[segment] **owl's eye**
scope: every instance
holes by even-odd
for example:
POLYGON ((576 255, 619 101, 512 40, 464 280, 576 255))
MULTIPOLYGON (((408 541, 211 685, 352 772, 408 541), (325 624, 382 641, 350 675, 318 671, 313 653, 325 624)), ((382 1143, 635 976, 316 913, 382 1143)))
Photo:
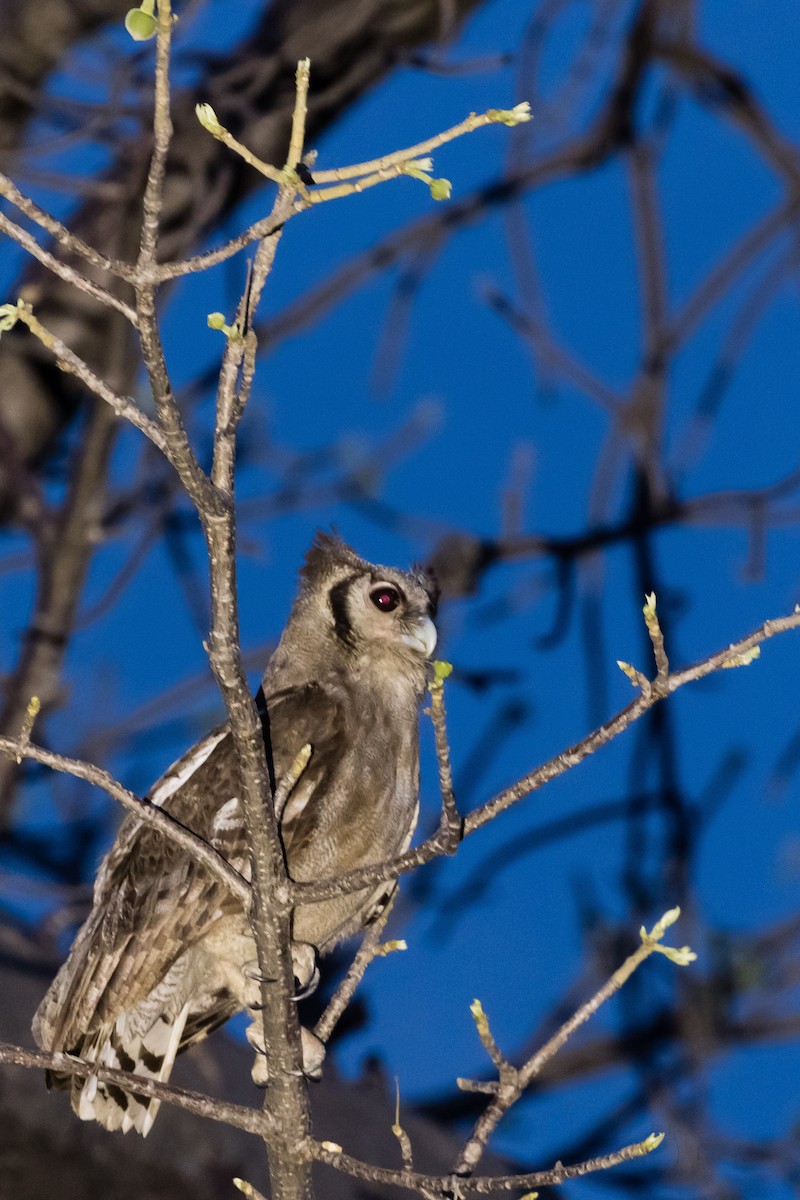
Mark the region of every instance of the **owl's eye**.
POLYGON ((388 613, 396 609, 400 603, 401 597, 399 590, 393 586, 388 584, 380 584, 373 589, 369 594, 371 602, 382 612, 388 613))

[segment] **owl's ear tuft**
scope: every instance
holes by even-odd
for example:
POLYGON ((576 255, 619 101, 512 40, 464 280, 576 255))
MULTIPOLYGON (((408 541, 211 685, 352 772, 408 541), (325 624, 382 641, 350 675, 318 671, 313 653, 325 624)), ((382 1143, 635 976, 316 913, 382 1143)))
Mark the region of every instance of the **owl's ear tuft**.
POLYGON ((342 567, 358 570, 364 568, 364 561, 351 547, 347 545, 335 531, 329 532, 319 530, 315 534, 310 547, 306 554, 304 564, 300 573, 304 580, 312 582, 338 571, 342 567))

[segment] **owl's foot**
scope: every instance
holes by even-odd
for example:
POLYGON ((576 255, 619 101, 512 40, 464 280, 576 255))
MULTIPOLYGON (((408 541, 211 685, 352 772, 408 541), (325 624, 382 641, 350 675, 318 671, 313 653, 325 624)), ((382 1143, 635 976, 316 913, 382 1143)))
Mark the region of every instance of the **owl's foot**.
POLYGON ((311 1030, 301 1027, 301 1041, 303 1057, 303 1072, 305 1076, 315 1081, 321 1080, 322 1072, 322 1067, 326 1054, 326 1046, 311 1030))
POLYGON ((255 1057, 251 1072, 251 1077, 255 1085, 259 1087, 266 1087, 269 1077, 267 1062, 267 1056, 260 1019, 247 1026, 246 1037, 248 1042, 255 1052, 255 1057))
POLYGON ((310 994, 316 989, 319 981, 319 970, 317 964, 317 954, 315 946, 307 942, 293 941, 291 948, 293 971, 297 992, 296 999, 301 999, 310 994))
MULTIPOLYGON (((303 1060, 303 1075, 315 1081, 321 1079, 322 1067, 326 1052, 325 1044, 312 1032, 304 1027, 300 1029, 303 1060)), ((261 1028, 259 1022, 253 1022, 246 1031, 247 1040, 256 1053, 251 1075, 253 1082, 260 1087, 265 1087, 269 1080, 268 1059, 261 1028)))

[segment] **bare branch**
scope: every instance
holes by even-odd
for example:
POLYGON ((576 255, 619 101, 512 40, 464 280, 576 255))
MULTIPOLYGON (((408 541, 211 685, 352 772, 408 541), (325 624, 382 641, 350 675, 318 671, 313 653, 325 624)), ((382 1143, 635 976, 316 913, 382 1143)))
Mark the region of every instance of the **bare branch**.
POLYGON ((0 231, 16 242, 34 258, 62 279, 109 307, 122 314, 132 325, 136 326, 137 320, 135 310, 109 291, 82 274, 73 267, 61 261, 41 246, 32 235, 4 215, 0 213, 0 231))
POLYGON ((142 282, 163 282, 192 273, 199 273, 229 259, 246 247, 271 235, 280 229, 283 221, 270 214, 254 224, 242 233, 215 250, 183 260, 155 265, 151 272, 142 277, 142 282))
POLYGON ((279 192, 269 218, 274 232, 261 240, 253 262, 249 283, 241 299, 237 315, 236 327, 240 332, 238 337, 228 336, 218 381, 213 455, 211 481, 220 494, 232 496, 234 488, 236 438, 240 421, 245 409, 254 377, 257 340, 250 327, 252 313, 256 310, 267 278, 272 268, 284 225, 293 211, 293 192, 285 187, 279 192))
POLYGON ((491 1194, 502 1191, 514 1191, 564 1183, 569 1180, 614 1167, 626 1162, 649 1154, 661 1143, 660 1135, 651 1135, 640 1142, 628 1145, 613 1153, 570 1165, 557 1164, 549 1170, 516 1175, 478 1176, 432 1175, 406 1170, 392 1170, 365 1163, 345 1153, 330 1150, 321 1143, 310 1141, 306 1143, 308 1154, 316 1160, 327 1164, 352 1177, 371 1183, 392 1185, 412 1191, 428 1191, 444 1196, 456 1196, 462 1193, 491 1194))
MULTIPOLYGON (((669 675, 664 690, 651 687, 648 692, 643 691, 633 702, 580 741, 543 764, 463 818, 464 837, 472 834, 510 807, 562 774, 617 737, 657 703, 686 684, 705 677, 729 665, 744 665, 743 660, 758 646, 769 638, 800 627, 800 609, 792 615, 767 621, 755 631, 719 652, 687 668, 669 675)), ((294 903, 310 903, 359 890, 395 878, 442 855, 438 831, 417 848, 386 862, 348 872, 340 876, 309 883, 294 881, 291 887, 294 903)))
POLYGON ((431 702, 428 710, 434 730, 442 808, 438 834, 443 852, 454 853, 463 837, 463 822, 459 812, 454 794, 450 753, 446 724, 446 713, 444 701, 444 679, 450 675, 452 668, 450 664, 439 661, 434 664, 434 677, 429 687, 431 702))
POLYGON ((11 202, 23 213, 47 232, 66 250, 84 259, 90 264, 105 272, 130 281, 135 273, 136 268, 131 264, 110 258, 96 250, 74 234, 64 225, 22 193, 8 177, 0 173, 0 194, 11 202))
MULTIPOLYGON (((465 820, 465 835, 474 832, 517 801, 577 764, 616 737, 664 697, 654 689, 649 696, 642 695, 587 737, 549 761, 468 815, 465 820)), ((665 694, 671 694, 686 684, 708 676, 777 634, 800 628, 800 610, 789 616, 767 621, 755 631, 723 650, 687 668, 669 675, 665 694)))
POLYGON ((392 152, 380 158, 345 167, 313 172, 315 183, 338 182, 385 171, 389 168, 401 165, 411 160, 428 155, 443 145, 483 127, 494 124, 516 125, 531 120, 530 105, 522 103, 512 110, 501 110, 493 109, 481 114, 473 113, 462 122, 407 149, 392 152))
POLYGON ((669 662, 665 647, 664 637, 656 611, 656 597, 654 592, 647 596, 643 611, 647 630, 653 649, 657 672, 657 683, 661 686, 666 686, 669 675, 669 662))
POLYGON ((516 1071, 512 1068, 498 1046, 491 1030, 487 1016, 480 1001, 476 998, 469 1007, 473 1017, 480 1040, 491 1060, 502 1078, 506 1075, 509 1069, 516 1075, 516 1071))
POLYGON ((156 316, 155 290, 154 286, 141 286, 136 289, 136 298, 140 344, 160 425, 158 445, 175 469, 189 496, 197 508, 206 507, 210 510, 220 512, 222 501, 201 467, 190 444, 170 382, 156 316))
POLYGON ((104 770, 92 764, 56 754, 41 747, 6 737, 0 737, 0 752, 14 758, 18 756, 38 762, 56 771, 85 781, 99 788, 134 814, 145 824, 157 831, 179 846, 206 869, 236 897, 248 912, 252 898, 249 884, 217 851, 191 830, 184 826, 163 809, 133 794, 104 770))
POLYGON ((133 1073, 85 1062, 69 1054, 58 1052, 30 1051, 18 1046, 0 1043, 0 1063, 36 1069, 42 1069, 84 1077, 94 1076, 101 1081, 116 1085, 128 1091, 178 1107, 197 1115, 253 1133, 263 1133, 270 1118, 262 1110, 218 1100, 195 1091, 171 1085, 133 1073))
POLYGON ((55 355, 58 366, 79 380, 91 392, 109 405, 117 415, 125 419, 138 429, 163 453, 172 461, 166 439, 156 423, 144 414, 133 400, 119 395, 94 373, 86 363, 81 359, 59 338, 38 321, 29 305, 20 300, 16 305, 2 305, 1 309, 4 315, 5 328, 9 328, 14 321, 22 321, 44 346, 55 355))
MULTIPOLYGON (((387 952, 387 948, 381 945, 380 939, 389 917, 393 903, 393 896, 366 932, 358 951, 351 965, 315 1026, 313 1033, 323 1042, 328 1041, 336 1025, 350 1002, 368 967, 375 958, 387 952)), ((405 942, 390 944, 392 949, 405 949, 405 942)))
POLYGON ((549 1040, 518 1069, 510 1068, 491 1037, 487 1020, 479 1003, 473 1004, 473 1012, 482 1040, 499 1072, 499 1084, 496 1094, 477 1122, 458 1160, 455 1170, 459 1176, 472 1172, 483 1155, 490 1137, 502 1118, 517 1101, 546 1064, 566 1043, 578 1027, 583 1024, 613 995, 621 988, 644 961, 656 952, 664 953, 679 965, 686 965, 697 957, 685 947, 678 951, 660 944, 665 932, 678 918, 680 910, 676 908, 665 914, 652 931, 641 930, 641 944, 612 975, 603 986, 566 1021, 549 1040))
POLYGON ((307 57, 298 61, 295 81, 296 93, 292 119, 292 125, 288 155, 285 164, 286 169, 293 171, 299 166, 303 155, 305 141, 308 98, 310 78, 310 61, 307 57))
POLYGON ((171 0, 158 0, 153 133, 153 149, 143 199, 139 257, 136 267, 147 268, 155 262, 167 158, 172 135, 172 125, 170 109, 170 79, 169 74, 172 28, 171 0))

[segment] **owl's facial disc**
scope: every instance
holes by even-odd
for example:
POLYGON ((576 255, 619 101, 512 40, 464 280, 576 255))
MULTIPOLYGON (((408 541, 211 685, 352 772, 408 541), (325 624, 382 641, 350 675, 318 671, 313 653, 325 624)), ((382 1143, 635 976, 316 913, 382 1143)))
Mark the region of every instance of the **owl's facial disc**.
POLYGON ((437 641, 437 630, 432 620, 427 615, 419 618, 414 622, 411 632, 401 634, 400 639, 404 644, 427 658, 431 657, 435 649, 437 641))
POLYGON ((409 659, 430 658, 436 646, 437 634, 432 617, 432 600, 428 589, 414 576, 408 573, 389 571, 382 573, 372 572, 349 576, 334 585, 329 594, 329 603, 334 623, 334 631, 349 649, 361 653, 370 648, 378 653, 384 648, 409 659))

